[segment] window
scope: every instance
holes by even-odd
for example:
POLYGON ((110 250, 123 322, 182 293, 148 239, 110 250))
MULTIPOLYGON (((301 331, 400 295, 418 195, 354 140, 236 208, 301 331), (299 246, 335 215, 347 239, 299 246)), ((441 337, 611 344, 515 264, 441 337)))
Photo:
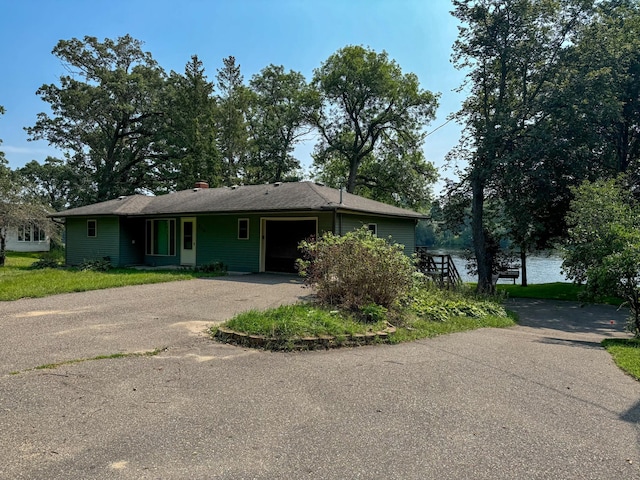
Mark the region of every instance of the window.
POLYGON ((146 255, 169 256, 175 256, 176 252, 176 228, 174 219, 155 219, 146 221, 146 255))
POLYGON ((87 220, 87 237, 97 237, 97 220, 87 220))
POLYGON ((238 239, 249 239, 249 219, 238 219, 238 239))
POLYGON ((46 235, 44 230, 36 226, 33 226, 33 241, 39 242, 43 242, 46 241, 46 235))
POLYGON ((21 225, 18 228, 18 242, 42 242, 46 241, 46 234, 44 230, 35 225, 31 224, 21 225))
POLYGON ((377 236, 377 224, 373 223, 369 223, 367 226, 369 230, 372 234, 373 236, 377 236))

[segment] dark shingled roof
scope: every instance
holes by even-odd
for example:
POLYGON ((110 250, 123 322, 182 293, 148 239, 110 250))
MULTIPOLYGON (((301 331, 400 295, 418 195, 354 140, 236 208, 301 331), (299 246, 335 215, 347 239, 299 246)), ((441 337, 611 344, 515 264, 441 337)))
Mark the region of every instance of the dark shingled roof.
POLYGON ((208 213, 232 213, 294 211, 345 211, 388 216, 414 218, 427 218, 422 214, 343 192, 340 204, 340 190, 306 181, 275 184, 214 188, 190 189, 155 197, 151 196, 133 195, 64 211, 51 215, 56 217, 89 216, 124 216, 177 215, 208 213))

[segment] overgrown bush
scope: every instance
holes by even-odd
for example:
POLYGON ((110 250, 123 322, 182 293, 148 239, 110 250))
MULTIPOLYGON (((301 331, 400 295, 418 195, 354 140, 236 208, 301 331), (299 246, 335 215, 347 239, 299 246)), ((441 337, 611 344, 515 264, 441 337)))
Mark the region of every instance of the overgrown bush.
POLYGON ((57 259, 49 257, 44 257, 43 257, 31 264, 29 268, 32 269, 60 268, 61 264, 57 259))
POLYGON ((375 237, 366 227, 342 236, 326 233, 316 241, 302 241, 299 248, 303 251, 303 259, 299 259, 297 263, 300 274, 305 277, 305 282, 315 288, 319 301, 324 304, 338 307, 361 314, 364 318, 376 319, 387 312, 375 306, 388 310, 396 307, 398 302, 407 296, 412 286, 415 269, 413 260, 404 254, 402 245, 392 244, 384 239, 375 237))
POLYGON ((42 254, 38 260, 31 264, 30 268, 33 269, 58 268, 61 267, 64 262, 64 249, 60 248, 56 248, 42 254))
POLYGON ((111 262, 109 257, 103 257, 102 259, 90 260, 84 260, 79 266, 80 271, 98 271, 102 272, 110 270, 112 267, 111 262))

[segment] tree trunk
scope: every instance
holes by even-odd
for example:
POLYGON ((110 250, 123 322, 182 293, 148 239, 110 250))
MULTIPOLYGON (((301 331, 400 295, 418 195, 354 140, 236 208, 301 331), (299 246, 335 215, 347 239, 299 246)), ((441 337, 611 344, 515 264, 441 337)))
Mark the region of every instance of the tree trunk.
POLYGON ((521 284, 524 288, 528 286, 527 273, 527 259, 526 246, 522 245, 521 246, 520 254, 521 266, 521 284))
POLYGON ((5 265, 6 253, 5 249, 6 245, 6 239, 5 235, 1 230, 0 232, 0 267, 4 266, 5 265))
POLYGON ((474 172, 471 179, 472 195, 472 230, 474 251, 477 263, 478 277, 477 291, 480 293, 493 293, 494 287, 492 279, 493 261, 493 255, 487 247, 487 240, 483 222, 484 216, 484 185, 478 174, 474 172))

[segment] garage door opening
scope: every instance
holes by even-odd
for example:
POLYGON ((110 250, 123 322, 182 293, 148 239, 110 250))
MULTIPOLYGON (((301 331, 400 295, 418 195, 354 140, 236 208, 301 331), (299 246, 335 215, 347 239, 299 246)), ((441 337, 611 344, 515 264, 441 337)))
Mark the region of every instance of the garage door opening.
POLYGON ((295 260, 301 256, 297 246, 301 241, 317 234, 317 219, 306 219, 302 220, 294 219, 289 220, 277 219, 276 220, 264 219, 264 226, 263 234, 264 244, 264 270, 268 272, 273 272, 296 273, 295 260))

